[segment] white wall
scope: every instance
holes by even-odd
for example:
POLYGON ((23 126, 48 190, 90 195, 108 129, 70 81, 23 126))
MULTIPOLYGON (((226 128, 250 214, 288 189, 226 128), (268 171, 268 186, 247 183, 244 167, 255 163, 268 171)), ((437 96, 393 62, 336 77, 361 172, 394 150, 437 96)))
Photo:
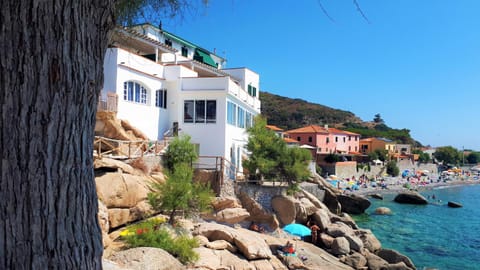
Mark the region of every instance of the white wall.
POLYGON ((174 122, 178 122, 180 134, 185 133, 192 137, 192 142, 200 144, 200 156, 222 156, 239 164, 239 170, 242 171, 241 158, 244 153, 243 149, 248 140, 246 129, 227 124, 227 99, 242 107, 253 115, 260 113, 260 99, 249 96, 246 90, 248 83, 257 88, 258 94, 258 74, 244 68, 228 70, 230 75, 242 78, 243 83, 239 86, 229 77, 199 78, 197 72, 183 66, 177 65, 163 66, 143 57, 128 52, 121 49, 114 48, 108 50, 104 60, 105 66, 104 72, 105 76, 104 92, 113 90, 118 96, 118 118, 127 120, 142 131, 151 139, 162 139, 164 132, 171 128, 174 122), (183 123, 184 100, 216 100, 217 107, 216 116, 216 123, 183 123), (129 101, 125 101, 123 97, 124 85, 125 81, 133 81, 141 83, 147 90, 147 104, 141 104, 129 101), (155 90, 167 88, 167 109, 155 108, 155 90), (235 158, 231 160, 231 149, 233 147, 235 158))
POLYGON ((246 68, 233 68, 231 69, 223 69, 222 71, 230 75, 239 80, 240 85, 242 89, 247 89, 248 85, 250 85, 256 88, 257 90, 257 95, 259 91, 259 75, 256 73, 246 68))
POLYGON ((164 70, 164 75, 167 80, 177 80, 184 77, 198 77, 198 73, 192 70, 180 65, 176 65, 174 66, 166 66, 164 70))
POLYGON ((163 75, 163 66, 155 63, 143 57, 128 52, 121 49, 113 48, 107 50, 104 61, 105 65, 104 69, 105 79, 103 95, 108 91, 115 92, 118 96, 118 110, 117 117, 128 121, 147 135, 150 139, 154 140, 163 138, 159 134, 159 127, 165 126, 168 121, 169 116, 166 109, 155 107, 155 94, 156 90, 164 88, 165 80, 161 78, 163 75), (142 104, 124 100, 124 82, 133 81, 138 82, 144 86, 147 90, 147 104, 142 104), (160 72, 155 76, 151 73, 160 72))
POLYGON ((179 114, 177 114, 179 121, 179 128, 181 129, 181 133, 189 134, 192 138, 192 142, 200 144, 200 155, 207 156, 216 156, 223 155, 224 150, 226 115, 226 111, 225 92, 207 91, 201 93, 189 91, 182 91, 178 105, 179 114), (217 109, 216 114, 216 123, 183 123, 183 105, 185 100, 200 100, 216 100, 217 109))
POLYGON ((116 92, 117 68, 117 53, 118 49, 113 48, 109 48, 106 52, 104 59, 104 82, 103 89, 101 92, 101 97, 105 101, 107 96, 107 92, 117 93, 116 92))
POLYGON ((155 76, 160 78, 164 78, 164 66, 161 65, 151 60, 146 58, 129 52, 122 49, 113 49, 117 51, 117 64, 121 64, 145 73, 145 74, 155 76))

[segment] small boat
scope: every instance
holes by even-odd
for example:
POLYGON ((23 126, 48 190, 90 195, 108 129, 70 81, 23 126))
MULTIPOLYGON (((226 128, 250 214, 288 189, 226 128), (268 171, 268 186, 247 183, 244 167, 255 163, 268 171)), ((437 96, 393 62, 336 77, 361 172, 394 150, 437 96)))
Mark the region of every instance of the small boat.
POLYGON ((447 205, 449 206, 447 207, 458 208, 463 207, 463 205, 457 202, 449 201, 447 205))

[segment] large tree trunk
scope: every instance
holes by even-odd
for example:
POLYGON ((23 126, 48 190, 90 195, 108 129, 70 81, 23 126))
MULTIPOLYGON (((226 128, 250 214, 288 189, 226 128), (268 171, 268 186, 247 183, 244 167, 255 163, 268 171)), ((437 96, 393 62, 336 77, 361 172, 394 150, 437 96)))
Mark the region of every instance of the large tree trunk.
POLYGON ((110 30, 113 26, 112 20, 113 0, 72 0, 68 1, 42 0, 2 0, 0 15, 0 149, 2 156, 0 188, 0 269, 101 269, 102 242, 97 217, 97 202, 92 165, 93 131, 98 95, 103 83, 103 59, 110 30))

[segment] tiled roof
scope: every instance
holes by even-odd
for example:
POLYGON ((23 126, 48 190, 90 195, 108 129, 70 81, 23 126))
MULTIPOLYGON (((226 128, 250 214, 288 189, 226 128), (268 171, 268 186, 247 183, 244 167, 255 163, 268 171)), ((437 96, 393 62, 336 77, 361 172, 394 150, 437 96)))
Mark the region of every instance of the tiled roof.
POLYGON ((274 131, 282 131, 284 130, 274 125, 266 125, 266 128, 274 131))
POLYGON ((287 131, 287 133, 311 133, 330 134, 341 134, 348 135, 359 136, 359 134, 334 128, 328 128, 322 127, 315 125, 309 125, 309 126, 287 131))
POLYGON ((291 130, 287 131, 287 133, 319 133, 328 134, 329 132, 323 127, 318 126, 314 125, 310 125, 308 126, 291 130))

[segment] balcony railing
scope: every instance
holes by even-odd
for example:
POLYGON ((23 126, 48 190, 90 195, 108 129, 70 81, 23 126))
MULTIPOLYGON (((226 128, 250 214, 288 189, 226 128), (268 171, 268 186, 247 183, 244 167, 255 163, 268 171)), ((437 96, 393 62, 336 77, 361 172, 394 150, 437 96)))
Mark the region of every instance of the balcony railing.
POLYGON ((118 110, 118 95, 114 93, 109 92, 107 93, 107 97, 106 99, 102 99, 102 97, 100 96, 98 104, 97 111, 104 111, 117 112, 118 110))

